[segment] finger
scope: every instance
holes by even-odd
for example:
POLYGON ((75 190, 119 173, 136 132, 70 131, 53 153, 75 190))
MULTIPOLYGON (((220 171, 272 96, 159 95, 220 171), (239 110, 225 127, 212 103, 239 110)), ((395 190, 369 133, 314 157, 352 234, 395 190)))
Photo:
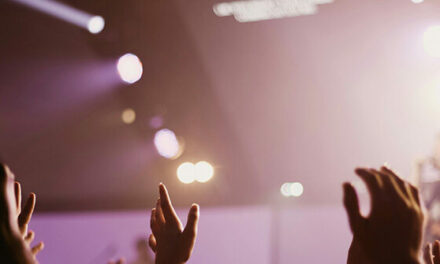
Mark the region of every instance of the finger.
POLYGON ((14 186, 15 195, 16 201, 17 214, 20 214, 21 210, 21 198, 22 200, 21 191, 21 186, 19 182, 15 181, 14 186))
POLYGON ((25 242, 28 242, 26 243, 31 244, 33 241, 35 237, 35 233, 33 231, 29 231, 25 237, 24 238, 25 242))
POLYGON ((44 244, 43 242, 39 242, 37 245, 31 248, 31 251, 34 256, 38 254, 40 251, 44 249, 44 244))
POLYGON ((165 224, 165 219, 161 205, 160 199, 158 199, 156 205, 156 211, 155 209, 156 217, 156 221, 159 227, 165 224))
POLYGON ((194 246, 197 234, 199 215, 199 205, 195 204, 193 204, 188 214, 187 223, 185 229, 184 229, 182 234, 183 244, 184 250, 182 251, 186 253, 186 256, 184 256, 185 261, 189 258, 192 250, 194 246))
POLYGON ((150 227, 152 231, 152 233, 156 236, 158 236, 160 231, 160 226, 156 219, 156 208, 153 208, 151 212, 150 221, 150 227))
POLYGON ((434 264, 440 264, 440 241, 436 240, 434 243, 432 253, 433 251, 433 260, 434 264))
POLYGON ((18 232, 17 223, 16 203, 14 185, 14 176, 7 166, 0 163, 0 224, 10 227, 15 231, 18 232))
POLYGON ((150 234, 149 239, 149 245, 153 252, 156 252, 157 242, 155 236, 152 234, 150 234))
POLYGON ((124 264, 125 262, 125 260, 121 258, 122 259, 120 259, 115 263, 118 264, 124 264))
POLYGON ((23 233, 21 234, 26 233, 27 226, 30 221, 31 218, 34 210, 35 209, 36 197, 35 193, 30 193, 30 194, 22 211, 20 215, 19 214, 18 222, 20 230, 23 233))
POLYGON ((373 173, 369 170, 364 168, 357 168, 356 170, 355 168, 355 173, 363 180, 366 185, 370 195, 371 204, 371 208, 372 210, 377 208, 377 206, 380 202, 382 197, 382 192, 381 187, 383 184, 380 178, 373 173))
POLYGON ((164 184, 161 183, 159 186, 160 200, 160 205, 162 209, 166 224, 172 225, 174 226, 181 227, 181 224, 179 219, 173 207, 167 190, 164 184))
POLYGON ((406 184, 404 180, 400 177, 399 177, 397 173, 395 172, 390 168, 386 166, 382 166, 381 169, 382 172, 385 173, 390 176, 399 187, 399 188, 406 196, 407 198, 406 188, 406 184))
POLYGON ((343 189, 344 193, 343 200, 344 206, 346 210, 348 217, 350 227, 353 233, 354 234, 357 230, 359 225, 362 218, 359 207, 359 203, 358 199, 357 194, 353 186, 349 183, 344 183, 343 185, 343 189))
POLYGON ((432 244, 428 243, 427 244, 424 249, 423 253, 423 257, 425 262, 425 264, 434 264, 433 260, 432 251, 432 244))
POLYGON ((395 194, 399 195, 395 198, 399 198, 399 200, 404 201, 408 206, 408 197, 407 188, 405 182, 401 179, 394 173, 386 168, 386 167, 382 166, 380 170, 380 171, 381 172, 377 171, 376 172, 381 174, 383 178, 386 183, 383 185, 388 185, 388 188, 386 188, 386 194, 389 198, 389 194, 395 194))

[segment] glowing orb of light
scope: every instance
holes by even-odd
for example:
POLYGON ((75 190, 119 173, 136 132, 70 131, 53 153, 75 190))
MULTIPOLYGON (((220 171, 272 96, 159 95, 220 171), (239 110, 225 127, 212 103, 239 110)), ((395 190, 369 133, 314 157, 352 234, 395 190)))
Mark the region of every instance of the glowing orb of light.
POLYGON ((424 0, 411 0, 413 3, 418 4, 424 2, 424 0))
POLYGON ((185 184, 188 184, 194 182, 195 178, 195 166, 193 163, 189 162, 184 162, 178 167, 177 172, 177 176, 180 181, 185 184))
POLYGON ((426 53, 433 57, 438 58, 440 58, 440 26, 434 26, 430 27, 424 32, 423 37, 423 45, 426 53))
POLYGON ((105 25, 105 21, 103 17, 99 16, 93 16, 88 20, 87 27, 89 32, 93 34, 97 34, 101 32, 104 29, 105 25))
POLYGON ((209 163, 205 161, 200 161, 195 164, 195 179, 199 182, 204 183, 208 181, 212 178, 214 174, 214 170, 213 166, 209 163))
POLYGON ((136 114, 134 110, 130 108, 126 108, 122 113, 121 117, 124 123, 126 124, 130 124, 134 122, 136 118, 136 114))
POLYGON ((301 196, 303 193, 304 189, 302 184, 298 182, 288 182, 286 183, 285 183, 281 186, 280 191, 283 196, 288 197, 292 196, 297 197, 301 196))
POLYGON ((179 156, 181 152, 179 142, 174 132, 168 129, 162 129, 158 131, 157 131, 154 137, 154 144, 159 154, 164 157, 169 159, 173 159, 179 156))
POLYGON ((123 81, 131 84, 137 82, 142 76, 143 71, 143 67, 141 62, 139 58, 135 55, 130 53, 128 53, 119 58, 117 65, 118 74, 123 81))

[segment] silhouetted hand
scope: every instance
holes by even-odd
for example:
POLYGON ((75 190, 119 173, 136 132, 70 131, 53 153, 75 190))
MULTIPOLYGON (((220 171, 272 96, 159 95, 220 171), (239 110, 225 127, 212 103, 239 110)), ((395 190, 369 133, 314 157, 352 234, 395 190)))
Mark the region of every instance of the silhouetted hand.
MULTIPOLYGON (((17 218, 19 230, 25 242, 30 246, 33 241, 35 237, 35 233, 32 231, 28 231, 28 226, 35 208, 36 201, 36 197, 35 193, 30 193, 29 197, 24 206, 22 210, 21 206, 21 202, 22 198, 21 191, 21 187, 20 183, 16 181, 14 185, 15 189, 15 194, 17 210, 17 218)), ((31 246, 31 251, 34 257, 44 248, 44 242, 40 242, 32 248, 31 246)))
POLYGON ((14 181, 14 176, 7 166, 0 164, 0 246, 0 263, 17 264, 33 264, 37 263, 33 255, 29 246, 22 237, 17 219, 18 214, 17 207, 17 202, 15 194, 14 181))
POLYGON ((419 190, 400 178, 392 171, 386 167, 382 167, 379 171, 372 169, 368 169, 360 168, 355 170, 356 174, 366 183, 371 197, 371 211, 369 216, 365 217, 361 215, 356 191, 350 183, 344 183, 344 204, 348 215, 350 227, 353 234, 353 240, 349 251, 348 262, 350 264, 370 263, 373 264, 408 264, 419 263, 419 255, 423 231, 424 210, 420 203, 418 191, 419 190))
POLYGON ((162 183, 159 186, 160 199, 157 201, 156 208, 152 209, 150 223, 152 233, 149 239, 149 245, 156 255, 156 264, 178 264, 185 263, 190 258, 195 242, 197 234, 197 227, 199 216, 199 207, 197 204, 193 204, 188 214, 188 218, 186 226, 184 230, 181 222, 176 213, 171 203, 166 187, 162 183))
POLYGON ((436 240, 433 244, 428 243, 425 248, 424 251, 424 260, 426 264, 440 264, 440 241, 436 240))

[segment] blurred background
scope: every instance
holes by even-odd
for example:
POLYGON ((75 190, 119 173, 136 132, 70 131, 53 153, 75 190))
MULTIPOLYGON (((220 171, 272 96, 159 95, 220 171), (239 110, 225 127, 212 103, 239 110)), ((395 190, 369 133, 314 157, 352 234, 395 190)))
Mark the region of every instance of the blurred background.
POLYGON ((32 227, 47 246, 39 258, 41 263, 105 263, 110 258, 124 256, 129 260, 136 259, 137 241, 149 233, 149 212, 157 200, 157 183, 165 182, 183 219, 192 202, 202 205, 199 238, 191 263, 313 263, 325 260, 330 263, 343 263, 351 239, 341 202, 341 183, 352 180, 363 190, 353 173, 354 166, 379 166, 387 162, 405 177, 411 175, 414 160, 430 155, 440 128, 440 2, 433 0, 295 0, 252 0, 222 3, 209 0, 165 0, 85 1, 10 0, 0 2, 0 156, 13 170, 27 192, 34 191, 38 196, 37 211, 32 227))

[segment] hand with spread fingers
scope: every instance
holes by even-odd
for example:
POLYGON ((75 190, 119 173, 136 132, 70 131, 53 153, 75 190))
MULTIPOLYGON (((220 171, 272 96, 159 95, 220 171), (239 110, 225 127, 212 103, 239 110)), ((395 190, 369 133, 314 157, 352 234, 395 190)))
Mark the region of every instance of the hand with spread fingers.
POLYGON ((424 209, 420 202, 417 188, 416 188, 396 175, 393 171, 386 167, 381 167, 380 170, 360 168, 355 170, 356 174, 366 183, 371 199, 371 210, 368 217, 362 216, 360 212, 358 198, 354 187, 348 183, 344 183, 343 187, 344 191, 344 204, 348 215, 349 223, 353 236, 353 240, 349 250, 348 260, 347 264, 420 264, 419 257, 423 231, 424 209))
POLYGON ((190 258, 195 242, 197 234, 197 227, 199 216, 199 207, 197 204, 193 204, 189 212, 186 227, 184 228, 171 203, 171 201, 166 188, 163 184, 159 184, 159 190, 160 198, 156 204, 156 208, 152 209, 150 223, 152 233, 149 239, 149 245, 156 255, 155 264, 181 264, 186 262, 190 258))
POLYGON ((0 164, 0 246, 0 263, 17 264, 36 264, 37 262, 28 244, 21 233, 19 224, 16 217, 20 214, 18 210, 16 195, 14 176, 7 166, 0 164))
POLYGON ((439 242, 438 240, 433 243, 428 243, 425 247, 423 254, 425 264, 440 264, 440 240, 439 242))
MULTIPOLYGON (((36 197, 35 193, 31 193, 28 198, 22 210, 21 203, 22 198, 21 193, 21 187, 20 183, 16 181, 14 185, 15 189, 16 207, 17 205, 17 218, 19 230, 25 242, 30 246, 33 241, 35 237, 35 233, 32 231, 28 231, 28 226, 35 208, 36 201, 36 197)), ((31 251, 34 257, 44 248, 44 243, 39 241, 35 246, 31 247, 31 251)))

